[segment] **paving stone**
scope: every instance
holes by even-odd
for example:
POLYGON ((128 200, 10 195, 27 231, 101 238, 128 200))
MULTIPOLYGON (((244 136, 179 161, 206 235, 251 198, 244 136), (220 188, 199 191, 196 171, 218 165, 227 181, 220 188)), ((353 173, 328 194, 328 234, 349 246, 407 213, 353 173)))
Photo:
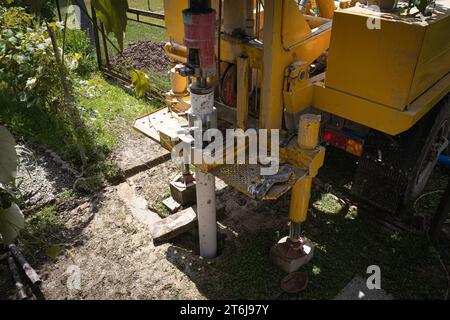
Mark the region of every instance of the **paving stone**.
MULTIPOLYGON (((150 232, 154 241, 160 242, 161 241, 166 241, 192 229, 197 226, 197 219, 196 206, 193 206, 171 215, 153 224, 150 228, 150 232)), ((217 220, 221 219, 225 213, 225 206, 217 202, 216 210, 217 220)))
POLYGON ((171 159, 171 154, 157 143, 151 139, 135 132, 132 132, 127 135, 126 139, 122 139, 122 141, 112 157, 113 160, 125 177, 130 177, 142 171, 149 169, 169 160, 171 159))
POLYGON ((371 290, 367 288, 366 279, 359 276, 355 276, 346 286, 333 300, 393 300, 393 296, 382 289, 375 289, 371 290))
POLYGON ((196 225, 197 219, 197 215, 193 208, 190 207, 177 213, 171 215, 159 221, 154 223, 150 228, 150 232, 152 237, 154 241, 164 241, 175 237, 178 235, 188 231, 196 225))
POLYGON ((117 193, 120 199, 125 203, 132 214, 137 220, 146 225, 150 227, 155 223, 161 220, 158 214, 148 209, 148 204, 144 197, 138 196, 134 187, 125 182, 117 186, 117 193))

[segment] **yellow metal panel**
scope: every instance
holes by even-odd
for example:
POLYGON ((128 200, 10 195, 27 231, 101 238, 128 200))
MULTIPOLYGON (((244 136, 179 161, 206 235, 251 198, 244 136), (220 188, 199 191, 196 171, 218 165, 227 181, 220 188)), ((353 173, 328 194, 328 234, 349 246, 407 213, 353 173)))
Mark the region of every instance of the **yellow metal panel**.
POLYGON ((296 86, 290 91, 284 91, 284 101, 286 108, 286 112, 293 115, 294 114, 300 112, 308 107, 310 107, 312 103, 313 91, 313 85, 303 86, 296 86))
POLYGON ((316 82, 323 82, 324 77, 324 73, 317 75, 312 78, 308 78, 302 81, 298 79, 289 79, 290 81, 289 88, 286 87, 284 93, 284 103, 286 108, 285 112, 290 115, 294 115, 304 110, 312 105, 313 97, 313 84, 316 82))
POLYGON ((443 17, 434 23, 432 23, 427 27, 421 53, 415 73, 409 98, 409 103, 415 99, 426 90, 450 71, 450 15, 447 15, 447 17, 443 17))
POLYGON ((283 15, 281 19, 282 21, 282 41, 284 47, 289 47, 295 44, 306 37, 311 34, 311 30, 308 23, 303 15, 299 9, 295 1, 289 0, 278 0, 281 2, 283 15), (292 21, 295 21, 295 27, 293 27, 292 21))
POLYGON ((412 125, 412 120, 405 113, 398 110, 377 104, 377 103, 354 96, 329 88, 322 86, 314 85, 314 106, 319 109, 339 116, 392 135, 394 135, 406 130, 412 125))
POLYGON ((396 135, 409 129, 443 98, 450 90, 450 74, 448 74, 434 85, 411 104, 405 112, 397 109, 388 107, 359 97, 326 87, 321 83, 314 84, 313 101, 313 106, 321 110, 344 118, 383 132, 392 135, 396 135))
MULTIPOLYGON (((296 20, 287 18, 293 16, 287 13, 287 9, 300 12, 298 8, 289 6, 283 7, 283 3, 291 2, 295 4, 293 0, 265 0, 264 50, 264 55, 263 60, 264 64, 263 77, 262 97, 260 113, 260 128, 274 129, 281 128, 282 121, 283 105, 283 90, 284 74, 287 67, 291 64, 297 61, 303 61, 307 63, 311 63, 317 58, 327 49, 329 44, 331 31, 326 22, 313 33, 309 33, 310 27, 296 20), (299 38, 289 46, 286 44, 281 36, 283 32, 283 28, 287 30, 294 30, 302 27, 308 28, 304 31, 298 30, 298 35, 304 34, 307 35, 304 39, 299 38), (283 12, 287 16, 283 18, 283 12)), ((292 36, 290 39, 291 43, 294 39, 292 36)))
POLYGON ((361 13, 359 8, 351 8, 335 12, 333 20, 333 27, 329 53, 328 67, 326 77, 326 86, 391 107, 402 110, 406 107, 413 78, 425 34, 426 27, 420 23, 409 23, 405 21, 382 18, 380 19, 381 29, 368 29, 367 24, 368 18, 374 17, 366 12, 361 13))
POLYGON ((179 44, 184 44, 184 28, 182 11, 188 7, 188 0, 164 0, 164 6, 165 20, 166 32, 167 40, 175 42, 179 44))
POLYGON ((246 130, 248 122, 249 94, 248 83, 249 85, 249 66, 247 57, 237 57, 237 84, 238 82, 237 91, 237 127, 246 130))

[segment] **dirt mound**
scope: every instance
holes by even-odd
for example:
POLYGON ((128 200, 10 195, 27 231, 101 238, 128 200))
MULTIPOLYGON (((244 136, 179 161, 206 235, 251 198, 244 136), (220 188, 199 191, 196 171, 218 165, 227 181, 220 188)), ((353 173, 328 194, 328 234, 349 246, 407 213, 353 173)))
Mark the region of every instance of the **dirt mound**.
MULTIPOLYGON (((145 69, 151 69, 158 73, 163 74, 169 70, 169 60, 164 50, 164 42, 157 43, 149 41, 139 41, 135 42, 130 42, 127 48, 124 49, 123 54, 132 65, 134 68, 142 70, 145 69)), ((124 58, 118 54, 111 58, 111 62, 113 65, 124 66, 126 65, 124 58)))

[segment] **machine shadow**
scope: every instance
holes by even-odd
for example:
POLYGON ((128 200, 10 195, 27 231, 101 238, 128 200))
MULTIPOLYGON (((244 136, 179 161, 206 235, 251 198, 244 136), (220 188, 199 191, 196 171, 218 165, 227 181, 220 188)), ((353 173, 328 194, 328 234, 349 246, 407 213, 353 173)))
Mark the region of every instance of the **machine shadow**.
MULTIPOLYGON (((298 271, 308 272, 309 282, 306 290, 298 294, 284 294, 280 287, 281 280, 287 275, 273 264, 269 256, 270 247, 288 233, 287 220, 287 210, 291 196, 287 195, 278 200, 261 204, 247 211, 247 215, 255 217, 262 216, 271 221, 262 228, 255 227, 255 232, 241 232, 236 236, 228 236, 226 228, 241 230, 238 220, 226 219, 222 222, 226 229, 219 228, 220 254, 217 258, 209 260, 199 258, 197 248, 198 236, 194 233, 184 235, 173 241, 167 251, 166 258, 175 266, 187 275, 205 297, 209 299, 332 299, 357 275, 366 278, 368 266, 377 265, 382 269, 382 288, 397 298, 430 298, 430 294, 436 298, 441 298, 445 292, 446 277, 440 270, 440 262, 430 250, 424 234, 394 230, 381 225, 372 219, 368 213, 325 192, 314 190, 311 201, 312 205, 307 222, 303 225, 303 235, 314 242, 316 246, 314 258, 298 271), (271 216, 271 211, 280 211, 283 215, 271 216), (421 290, 417 290, 417 285, 421 286, 421 290)), ((356 159, 338 150, 329 154, 320 176, 326 181, 344 186, 351 182, 353 170, 356 166, 356 159), (332 170, 328 165, 333 162, 332 170)))
MULTIPOLYGON (((40 222, 39 226, 33 225, 33 230, 38 233, 26 233, 21 235, 19 239, 20 249, 30 264, 39 274, 46 264, 54 262, 57 256, 64 254, 67 249, 81 247, 90 238, 82 232, 88 227, 102 206, 102 202, 108 196, 104 188, 91 195, 85 195, 81 199, 67 200, 56 205, 54 209, 58 218, 58 222, 52 220, 40 222), (70 212, 71 214, 63 214, 63 212, 70 212)), ((6 265, 0 264, 0 299, 10 299, 14 294, 15 287, 6 265)), ((45 296, 39 288, 31 286, 28 282, 30 289, 28 293, 30 298, 32 291, 38 300, 45 300, 45 296)), ((45 272, 40 276, 44 282, 48 279, 45 272)), ((26 277, 21 277, 25 281, 26 277)))

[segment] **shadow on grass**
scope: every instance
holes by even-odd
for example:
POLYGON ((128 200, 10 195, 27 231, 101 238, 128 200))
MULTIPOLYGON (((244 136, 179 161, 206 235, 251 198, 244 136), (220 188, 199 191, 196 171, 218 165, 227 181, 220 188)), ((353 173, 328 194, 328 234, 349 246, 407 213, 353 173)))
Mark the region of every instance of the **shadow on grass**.
MULTIPOLYGON (((16 137, 25 137, 28 141, 39 144, 43 144, 56 152, 68 161, 79 167, 81 163, 77 143, 74 138, 74 133, 68 121, 62 113, 37 107, 28 107, 25 103, 17 101, 6 88, 2 88, 0 83, 0 104, 2 107, 0 110, 0 120, 7 124, 16 137)), ((83 142, 86 148, 86 154, 90 155, 90 161, 93 162, 104 159, 106 150, 95 143, 95 135, 88 132, 83 135, 83 142)))
MULTIPOLYGON (((378 224, 364 211, 345 203, 329 194, 315 192, 312 201, 313 205, 307 221, 304 225, 304 235, 316 244, 315 256, 308 264, 299 270, 308 272, 309 284, 306 290, 299 294, 291 295, 282 292, 280 288, 281 281, 286 274, 273 265, 269 257, 269 250, 280 238, 288 233, 287 228, 266 230, 255 234, 243 234, 232 240, 226 241, 220 256, 211 260, 205 260, 195 256, 195 246, 174 242, 167 252, 167 259, 188 275, 203 295, 210 299, 332 299, 357 275, 367 279, 367 268, 372 265, 378 265, 381 270, 381 287, 396 299, 443 299, 447 289, 447 277, 441 264, 438 252, 430 245, 425 234, 421 233, 393 231, 378 224)), ((327 157, 327 162, 321 172, 322 179, 343 186, 350 182, 356 161, 345 154, 330 152, 327 157)), ((273 209, 287 211, 289 195, 269 204, 273 209)), ((441 258, 446 264, 450 261, 447 254, 441 258)), ((261 212, 248 212, 250 216, 261 212)), ((190 240, 196 244, 197 237, 190 240)))
MULTIPOLYGON (((58 206, 50 206, 43 209, 26 219, 25 226, 18 239, 18 244, 20 249, 30 264, 38 273, 43 266, 56 260, 59 255, 65 254, 66 250, 82 246, 89 239, 82 233, 90 224, 100 208, 102 202, 106 197, 103 189, 85 200, 84 204, 79 207, 80 201, 71 203, 70 198, 64 203, 58 206), (68 210, 70 214, 62 214, 68 210)), ((0 300, 9 299, 14 296, 14 284, 6 266, 0 264, 0 300)), ((45 282, 45 275, 41 274, 41 278, 45 282)))

